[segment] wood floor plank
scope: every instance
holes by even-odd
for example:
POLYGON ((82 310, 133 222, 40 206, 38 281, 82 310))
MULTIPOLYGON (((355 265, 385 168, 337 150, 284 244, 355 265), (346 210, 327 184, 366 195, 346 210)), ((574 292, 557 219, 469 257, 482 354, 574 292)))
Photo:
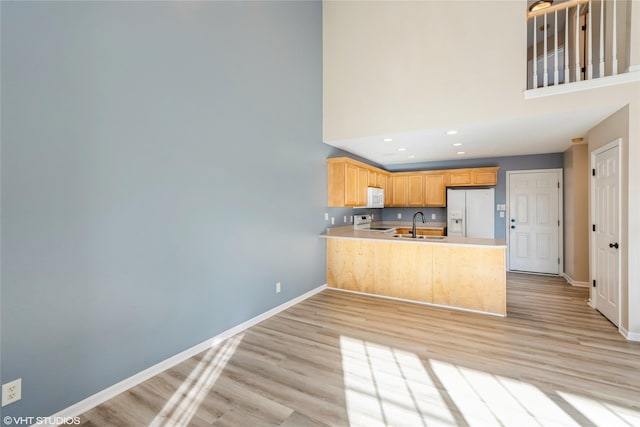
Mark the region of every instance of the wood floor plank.
POLYGON ((568 286, 562 278, 509 273, 507 284, 507 318, 495 317, 337 291, 328 289, 254 326, 231 339, 176 366, 81 415, 82 426, 147 426, 155 419, 172 426, 291 426, 455 425, 459 426, 494 425, 552 425, 565 426, 640 425, 640 343, 627 342, 612 324, 586 304, 588 289, 568 286))

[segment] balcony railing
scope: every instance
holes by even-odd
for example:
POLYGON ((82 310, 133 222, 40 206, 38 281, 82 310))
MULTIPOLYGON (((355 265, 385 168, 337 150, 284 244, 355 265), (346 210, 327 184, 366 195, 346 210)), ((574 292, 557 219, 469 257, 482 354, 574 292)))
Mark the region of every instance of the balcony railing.
POLYGON ((528 76, 527 89, 533 89, 601 78, 627 72, 629 67, 629 21, 631 2, 614 0, 571 0, 537 11, 528 13, 528 76))

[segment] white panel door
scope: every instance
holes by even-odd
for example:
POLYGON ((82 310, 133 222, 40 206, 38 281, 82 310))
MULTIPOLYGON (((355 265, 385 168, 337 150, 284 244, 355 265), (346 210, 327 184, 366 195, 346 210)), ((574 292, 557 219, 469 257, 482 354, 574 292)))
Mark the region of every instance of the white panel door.
POLYGON ((596 154, 593 167, 596 171, 593 180, 593 222, 595 226, 593 256, 593 278, 596 282, 594 302, 594 307, 616 325, 619 324, 619 204, 619 175, 618 153, 619 147, 617 146, 596 154))
POLYGON ((509 173, 509 270, 554 274, 559 274, 559 245, 560 191, 559 187, 560 179, 560 171, 542 171, 538 172, 509 173))

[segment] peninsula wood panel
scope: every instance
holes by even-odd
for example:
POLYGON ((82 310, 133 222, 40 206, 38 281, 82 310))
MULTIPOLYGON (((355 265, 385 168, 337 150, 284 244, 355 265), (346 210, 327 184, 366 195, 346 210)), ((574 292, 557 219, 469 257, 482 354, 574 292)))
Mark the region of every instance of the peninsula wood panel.
POLYGON ((401 244, 389 242, 355 240, 350 239, 327 239, 327 286, 335 288, 425 302, 431 302, 432 255, 433 247, 429 245, 411 244, 401 244))
POLYGON ((355 240, 329 239, 327 242, 327 285, 335 288, 368 293, 376 293, 375 282, 375 246, 369 242, 361 240, 355 240))
POLYGON ((438 245, 433 254, 433 272, 432 303, 506 315, 506 270, 505 249, 484 247, 438 245))

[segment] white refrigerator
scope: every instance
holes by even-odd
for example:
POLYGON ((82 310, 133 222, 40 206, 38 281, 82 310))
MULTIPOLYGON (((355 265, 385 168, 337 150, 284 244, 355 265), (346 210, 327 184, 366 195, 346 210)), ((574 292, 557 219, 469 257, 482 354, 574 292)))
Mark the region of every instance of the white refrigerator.
POLYGON ((494 189, 447 189, 447 235, 452 236, 481 238, 494 238, 494 189))

